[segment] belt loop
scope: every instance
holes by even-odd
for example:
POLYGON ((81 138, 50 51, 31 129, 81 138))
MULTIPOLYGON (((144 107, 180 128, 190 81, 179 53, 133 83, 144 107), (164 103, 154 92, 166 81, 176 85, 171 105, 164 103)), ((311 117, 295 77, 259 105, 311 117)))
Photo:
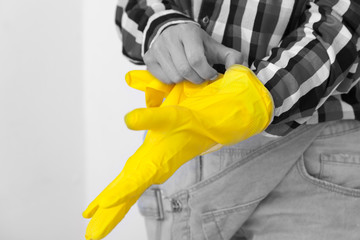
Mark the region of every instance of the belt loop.
POLYGON ((152 189, 154 192, 156 200, 158 212, 158 216, 157 216, 156 220, 160 221, 164 220, 164 210, 162 198, 162 190, 158 188, 152 188, 152 189))

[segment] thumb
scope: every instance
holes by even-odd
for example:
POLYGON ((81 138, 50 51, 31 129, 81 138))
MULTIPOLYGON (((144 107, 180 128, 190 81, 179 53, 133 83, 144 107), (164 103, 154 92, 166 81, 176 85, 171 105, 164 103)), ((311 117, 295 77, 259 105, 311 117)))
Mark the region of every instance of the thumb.
POLYGON ((210 62, 214 64, 221 64, 225 65, 226 69, 235 64, 244 64, 244 57, 242 53, 238 51, 231 48, 229 48, 219 43, 212 39, 210 41, 206 41, 205 44, 205 48, 206 54, 210 62))
POLYGON ((165 106, 167 107, 143 108, 136 109, 128 113, 125 117, 125 122, 128 128, 132 130, 151 130, 166 129, 173 128, 175 124, 177 125, 184 120, 184 117, 180 117, 181 112, 181 107, 177 106, 165 106))

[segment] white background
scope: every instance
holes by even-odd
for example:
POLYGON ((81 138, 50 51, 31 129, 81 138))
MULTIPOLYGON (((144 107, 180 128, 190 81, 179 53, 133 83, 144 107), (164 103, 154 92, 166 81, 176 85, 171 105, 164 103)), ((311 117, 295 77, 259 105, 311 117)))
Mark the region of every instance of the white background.
MULTIPOLYGON (((121 54, 121 43, 117 35, 114 20, 116 1, 86 0, 66 0, 58 1, 38 0, 30 1, 22 0, 12 1, 0 0, 0 240, 58 240, 62 239, 75 240, 83 239, 87 221, 80 216, 87 205, 120 171, 126 160, 137 148, 141 143, 142 133, 129 131, 122 122, 125 113, 135 108, 144 106, 142 94, 126 86, 124 76, 127 71, 141 67, 130 64, 121 54)), ((105 240, 145 239, 144 223, 135 206, 113 232, 105 240)))

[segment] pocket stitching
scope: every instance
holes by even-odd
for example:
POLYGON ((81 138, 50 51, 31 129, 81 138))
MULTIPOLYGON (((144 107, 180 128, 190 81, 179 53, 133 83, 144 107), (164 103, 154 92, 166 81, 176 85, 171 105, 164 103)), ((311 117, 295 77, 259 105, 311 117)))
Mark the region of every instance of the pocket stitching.
POLYGON ((320 135, 319 134, 318 139, 326 139, 328 138, 341 136, 347 134, 349 134, 355 132, 360 131, 360 126, 356 126, 353 128, 347 129, 343 131, 341 131, 331 134, 320 135))
POLYGON ((202 214, 202 218, 204 222, 212 221, 216 220, 216 217, 220 217, 226 215, 239 212, 242 212, 250 208, 255 205, 256 205, 266 197, 264 196, 245 204, 241 204, 233 207, 223 208, 222 209, 209 211, 202 214))
POLYGON ((214 237, 214 234, 216 234, 216 237, 221 239, 218 240, 224 240, 224 236, 223 238, 220 227, 218 224, 218 223, 214 218, 214 220, 206 222, 202 222, 202 228, 204 235, 206 239, 207 240, 214 239, 209 237, 214 237), (213 224, 210 226, 212 230, 216 228, 218 230, 216 231, 208 231, 208 228, 206 226, 210 225, 208 224, 213 224), (213 226, 214 225, 216 226, 213 226))
POLYGON ((218 220, 217 222, 215 218, 214 221, 214 222, 218 230, 219 236, 222 238, 219 240, 224 240, 224 237, 223 237, 221 229, 219 225, 218 220))
POLYGON ((360 189, 356 189, 344 187, 324 180, 318 179, 310 175, 307 171, 305 167, 304 161, 304 157, 302 156, 297 163, 297 167, 299 174, 300 172, 301 177, 315 186, 322 188, 331 192, 337 193, 342 195, 351 197, 360 198, 360 189))
POLYGON ((360 155, 355 153, 351 154, 343 154, 341 153, 325 154, 324 153, 320 155, 320 159, 324 164, 345 164, 356 165, 360 166, 360 155), (347 157, 346 159, 343 157, 340 159, 335 158, 335 156, 348 156, 347 157), (350 157, 352 158, 350 162, 350 157))

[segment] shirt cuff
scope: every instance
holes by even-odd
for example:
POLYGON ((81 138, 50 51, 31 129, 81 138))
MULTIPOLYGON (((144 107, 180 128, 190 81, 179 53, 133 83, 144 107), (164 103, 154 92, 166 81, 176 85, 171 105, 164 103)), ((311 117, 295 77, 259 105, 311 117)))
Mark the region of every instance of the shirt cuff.
POLYGON ((188 16, 181 12, 174 10, 165 10, 154 14, 150 17, 144 30, 144 35, 141 52, 142 58, 144 55, 151 46, 152 44, 165 28, 169 27, 169 26, 178 24, 183 23, 193 23, 197 25, 200 25, 188 16))

